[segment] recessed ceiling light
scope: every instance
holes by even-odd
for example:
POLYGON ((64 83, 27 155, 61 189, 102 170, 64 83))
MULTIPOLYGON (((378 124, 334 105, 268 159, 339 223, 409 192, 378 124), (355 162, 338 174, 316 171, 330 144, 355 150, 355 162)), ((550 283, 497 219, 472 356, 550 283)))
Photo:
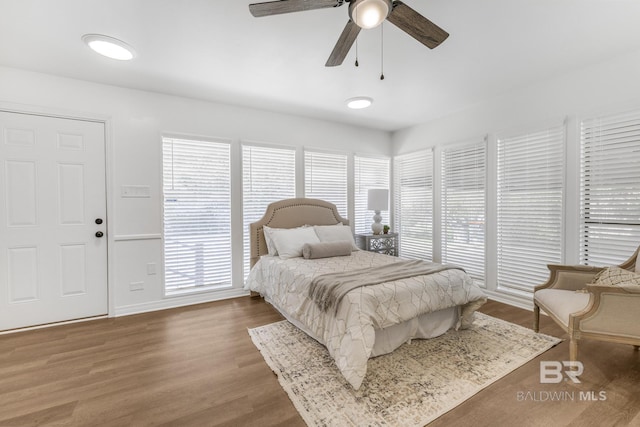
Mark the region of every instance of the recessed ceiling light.
POLYGON ((132 60, 136 55, 134 49, 123 41, 108 36, 96 34, 87 34, 82 37, 82 39, 91 49, 100 54, 107 57, 118 60, 132 60))
POLYGON ((365 97, 361 96, 362 97, 357 97, 351 98, 346 101, 348 108, 353 109, 361 109, 369 107, 373 102, 373 99, 369 97, 365 97))

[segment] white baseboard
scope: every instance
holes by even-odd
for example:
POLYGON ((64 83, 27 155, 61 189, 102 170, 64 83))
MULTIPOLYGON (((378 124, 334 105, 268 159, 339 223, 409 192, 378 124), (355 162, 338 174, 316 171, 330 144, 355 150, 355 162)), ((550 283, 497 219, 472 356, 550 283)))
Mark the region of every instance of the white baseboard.
POLYGON ((510 305, 530 311, 534 310, 533 309, 533 302, 531 298, 527 298, 525 297, 508 294, 501 292, 491 291, 483 288, 484 293, 491 299, 496 301, 510 305))
MULTIPOLYGON (((114 315, 116 317, 136 314, 180 307, 196 304, 216 301, 245 296, 249 296, 249 292, 242 289, 232 289, 208 293, 182 296, 166 298, 162 300, 129 305, 116 308, 114 315)), ((482 289, 490 299, 530 311, 533 309, 533 303, 531 299, 524 297, 482 289)))
POLYGON ((239 297, 248 296, 249 292, 243 289, 230 289, 228 290, 219 291, 208 293, 203 293, 192 295, 188 295, 166 298, 162 300, 124 306, 116 307, 114 317, 124 316, 174 308, 197 304, 222 300, 239 297))
MULTIPOLYGON (((249 292, 243 289, 231 289, 216 292, 167 298, 162 300, 129 305, 116 308, 115 312, 112 317, 124 316, 175 308, 191 305, 216 301, 240 297, 249 296, 249 292)), ((533 302, 529 299, 523 297, 482 289, 490 299, 503 303, 527 310, 532 311, 533 307, 533 302)), ((27 330, 36 329, 70 323, 82 322, 107 317, 105 316, 100 317, 88 318, 38 326, 16 330, 0 332, 0 335, 27 330)))

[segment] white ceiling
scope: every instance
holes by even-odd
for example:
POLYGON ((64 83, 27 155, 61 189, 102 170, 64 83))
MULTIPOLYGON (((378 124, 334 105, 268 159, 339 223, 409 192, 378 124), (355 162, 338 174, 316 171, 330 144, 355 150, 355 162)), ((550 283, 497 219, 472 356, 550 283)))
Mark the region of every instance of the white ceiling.
POLYGON ((354 68, 354 48, 341 67, 327 68, 323 66, 348 19, 348 6, 259 18, 251 17, 247 5, 255 0, 0 0, 0 65, 9 66, 97 82, 356 124, 390 131, 424 122, 537 81, 640 49, 640 1, 627 0, 404 0, 409 5, 452 34, 442 45, 431 51, 389 23, 384 25, 384 81, 380 81, 380 29, 362 31, 359 38, 359 68, 354 68), (132 62, 115 61, 93 54, 81 41, 82 34, 99 33, 116 37, 134 46, 139 56, 132 62), (352 112, 345 107, 344 100, 361 94, 375 98, 372 108, 352 112))

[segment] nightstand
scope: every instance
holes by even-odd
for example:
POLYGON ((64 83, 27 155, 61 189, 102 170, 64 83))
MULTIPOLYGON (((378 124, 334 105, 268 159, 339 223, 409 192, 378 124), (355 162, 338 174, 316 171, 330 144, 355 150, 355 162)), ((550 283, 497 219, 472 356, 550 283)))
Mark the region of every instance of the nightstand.
POLYGON ((389 232, 391 233, 378 235, 370 234, 355 234, 356 244, 360 249, 394 256, 398 256, 398 233, 389 232))

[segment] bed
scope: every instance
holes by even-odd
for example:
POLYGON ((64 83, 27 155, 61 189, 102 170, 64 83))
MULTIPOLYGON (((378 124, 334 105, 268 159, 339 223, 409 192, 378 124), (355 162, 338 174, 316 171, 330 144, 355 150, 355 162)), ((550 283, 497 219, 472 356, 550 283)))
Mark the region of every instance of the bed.
POLYGON ((317 280, 337 274, 349 274, 396 267, 392 264, 405 262, 399 258, 355 249, 349 255, 311 259, 298 256, 269 255, 265 230, 272 237, 273 229, 310 234, 314 230, 348 232, 353 243, 348 220, 341 217, 334 204, 318 199, 297 198, 278 201, 269 205, 262 219, 250 225, 251 270, 244 287, 254 296, 261 295, 289 321, 325 346, 335 361, 338 368, 354 389, 358 389, 365 379, 368 358, 388 353, 413 339, 424 339, 438 336, 453 328, 466 328, 472 323, 474 312, 487 301, 484 293, 462 269, 450 268, 430 274, 422 274, 355 288, 347 292, 333 309, 324 308, 310 296, 309 290, 317 280))

